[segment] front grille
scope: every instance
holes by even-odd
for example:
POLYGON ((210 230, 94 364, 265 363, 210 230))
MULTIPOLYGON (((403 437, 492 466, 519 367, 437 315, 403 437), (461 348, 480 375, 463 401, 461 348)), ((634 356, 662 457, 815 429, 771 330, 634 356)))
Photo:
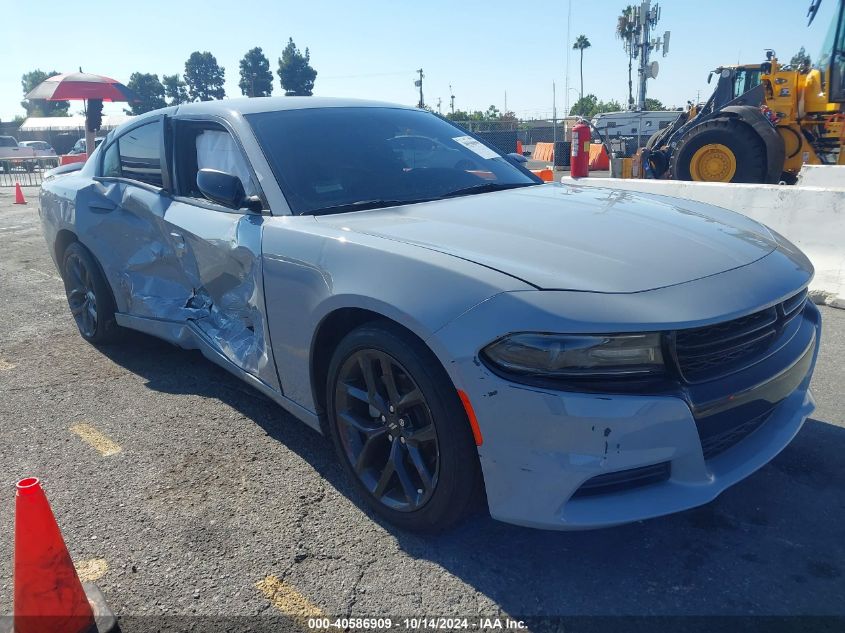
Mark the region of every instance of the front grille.
POLYGON ((772 344, 780 328, 801 312, 807 297, 806 289, 780 304, 734 320, 694 329, 676 331, 675 337, 675 352, 681 376, 688 382, 695 383, 720 377, 746 365, 765 351, 772 344))
POLYGON ((717 433, 707 434, 701 430, 701 426, 699 426, 699 432, 705 461, 714 457, 732 447, 758 429, 771 417, 773 411, 767 411, 766 413, 750 419, 737 425, 717 433))
POLYGON ((657 464, 598 475, 588 480, 573 494, 573 498, 592 496, 629 490, 661 482, 667 480, 670 474, 670 466, 669 461, 657 464))

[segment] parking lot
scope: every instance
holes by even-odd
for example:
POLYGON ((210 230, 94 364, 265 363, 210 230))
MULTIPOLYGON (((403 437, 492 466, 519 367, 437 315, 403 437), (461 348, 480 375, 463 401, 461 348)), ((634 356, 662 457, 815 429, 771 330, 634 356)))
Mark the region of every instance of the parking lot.
MULTIPOLYGON (((507 615, 528 619, 531 630, 551 630, 558 624, 542 616, 678 616, 733 615, 845 616, 845 397, 841 388, 845 353, 845 311, 823 307, 824 335, 813 387, 819 408, 793 443, 772 463, 707 506, 670 517, 594 532, 551 533, 513 527, 479 514, 453 531, 433 537, 402 533, 368 514, 344 477, 329 443, 259 394, 202 357, 139 334, 120 345, 97 350, 79 337, 40 230, 36 188, 25 188, 28 205, 14 206, 12 189, 0 188, 0 482, 0 613, 11 614, 14 481, 32 474, 41 478, 74 560, 102 589, 126 633, 150 629, 149 618, 167 616, 286 616, 303 629, 308 616, 449 616, 474 618, 507 615)), ((613 630, 614 619, 578 620, 565 630, 613 630)), ((796 620, 796 630, 840 630, 829 620, 796 620)), ((679 621, 647 620, 644 630, 654 630, 690 628, 679 621)), ((710 622, 708 630, 735 629, 729 621, 710 622)))

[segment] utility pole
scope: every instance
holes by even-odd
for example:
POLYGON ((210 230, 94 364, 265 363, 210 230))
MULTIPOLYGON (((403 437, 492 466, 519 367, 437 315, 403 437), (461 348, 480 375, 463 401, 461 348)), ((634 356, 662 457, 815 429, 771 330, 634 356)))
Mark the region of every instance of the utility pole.
POLYGON ((508 112, 507 101, 507 92, 505 89, 504 94, 504 109, 503 114, 507 113, 508 112))
POLYGON ((553 107, 552 111, 553 129, 553 142, 557 144, 557 126, 556 103, 556 88, 554 80, 553 82, 552 88, 553 94, 553 107))
POLYGON ((453 85, 449 84, 450 96, 450 111, 453 115, 454 113, 454 108, 455 96, 453 92, 452 86, 453 85))
POLYGON ((570 41, 571 29, 570 30, 571 20, 571 0, 568 0, 566 31, 566 46, 565 44, 566 54, 565 83, 564 88, 564 117, 569 116, 569 81, 570 59, 570 52, 572 48, 570 41))
POLYGON ((422 67, 415 72, 419 73, 419 79, 415 81, 415 86, 419 87, 419 102, 417 107, 421 109, 425 106, 423 94, 423 83, 424 73, 422 67))

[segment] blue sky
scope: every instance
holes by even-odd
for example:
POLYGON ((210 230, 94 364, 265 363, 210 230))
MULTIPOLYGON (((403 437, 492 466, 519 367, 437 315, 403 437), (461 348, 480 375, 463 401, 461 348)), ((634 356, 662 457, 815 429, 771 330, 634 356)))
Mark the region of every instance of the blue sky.
MULTIPOLYGON (((438 96, 447 112, 451 82, 459 109, 486 109, 491 103, 502 109, 505 103, 520 116, 549 116, 552 108, 552 82, 557 82, 557 112, 564 110, 567 51, 578 34, 586 34, 593 44, 584 57, 585 92, 624 103, 627 97, 627 58, 614 34, 615 18, 628 0, 572 1, 570 39, 566 42, 567 0, 549 0, 540 3, 468 0, 411 2, 400 0, 221 1, 153 0, 127 4, 86 0, 82 2, 16 3, 14 22, 6 21, 0 77, 0 119, 7 121, 22 113, 20 76, 33 68, 70 72, 82 66, 85 71, 111 76, 125 83, 134 70, 162 74, 183 73, 185 60, 193 50, 211 51, 226 70, 226 95, 238 97, 238 61, 249 48, 261 46, 274 68, 288 37, 311 50, 312 65, 319 71, 314 94, 378 99, 415 105, 414 70, 423 67, 426 102, 436 108, 438 96), (97 26, 85 26, 88 17, 96 17, 97 26)), ((774 48, 786 60, 804 44, 815 60, 835 8, 836 0, 825 0, 814 25, 807 29, 805 15, 809 0, 664 0, 658 31, 672 31, 670 55, 661 58, 659 79, 649 82, 649 96, 680 106, 697 94, 710 94, 706 79, 709 70, 719 64, 762 62, 765 48, 774 48)), ((569 104, 578 97, 578 51, 569 51, 569 104)), ((123 106, 106 104, 106 112, 120 112, 123 106)), ((282 94, 276 77, 275 93, 282 94)))

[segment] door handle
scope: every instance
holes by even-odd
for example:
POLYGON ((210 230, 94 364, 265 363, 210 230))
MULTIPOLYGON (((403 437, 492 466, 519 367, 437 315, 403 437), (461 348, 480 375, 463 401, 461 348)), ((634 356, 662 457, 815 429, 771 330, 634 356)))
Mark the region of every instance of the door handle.
POLYGON ((183 255, 186 247, 185 241, 183 235, 177 232, 170 232, 170 236, 172 239, 173 243, 177 256, 183 255))

